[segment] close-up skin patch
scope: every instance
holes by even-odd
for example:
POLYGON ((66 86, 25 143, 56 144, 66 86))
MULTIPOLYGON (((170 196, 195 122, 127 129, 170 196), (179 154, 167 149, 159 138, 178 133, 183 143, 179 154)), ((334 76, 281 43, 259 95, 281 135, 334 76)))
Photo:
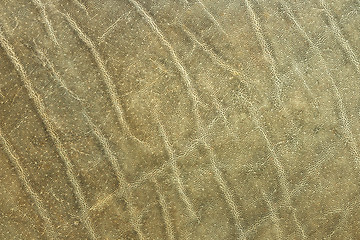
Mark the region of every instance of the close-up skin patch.
POLYGON ((0 239, 58 239, 191 240, 352 239, 360 239, 360 0, 322 0, 300 1, 278 0, 173 0, 148 1, 144 0, 0 0, 0 239))

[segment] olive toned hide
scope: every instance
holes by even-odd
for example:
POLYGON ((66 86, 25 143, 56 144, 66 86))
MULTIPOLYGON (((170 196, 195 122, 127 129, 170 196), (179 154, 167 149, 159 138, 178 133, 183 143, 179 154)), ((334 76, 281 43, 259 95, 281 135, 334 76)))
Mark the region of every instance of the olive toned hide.
POLYGON ((0 5, 0 239, 137 239, 141 240, 206 239, 223 240, 242 239, 360 239, 360 148, 360 0, 313 0, 309 1, 261 0, 161 0, 157 1, 141 0, 1 0, 0 5))

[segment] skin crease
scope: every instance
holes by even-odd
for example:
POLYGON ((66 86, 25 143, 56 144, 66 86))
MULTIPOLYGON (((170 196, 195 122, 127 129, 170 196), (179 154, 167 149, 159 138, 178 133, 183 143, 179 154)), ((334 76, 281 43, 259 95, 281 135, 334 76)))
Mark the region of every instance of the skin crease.
POLYGON ((0 239, 356 239, 360 238, 359 223, 359 100, 359 45, 360 4, 355 1, 312 0, 307 2, 278 0, 210 1, 201 0, 177 1, 105 0, 64 0, 0 1, 0 239))

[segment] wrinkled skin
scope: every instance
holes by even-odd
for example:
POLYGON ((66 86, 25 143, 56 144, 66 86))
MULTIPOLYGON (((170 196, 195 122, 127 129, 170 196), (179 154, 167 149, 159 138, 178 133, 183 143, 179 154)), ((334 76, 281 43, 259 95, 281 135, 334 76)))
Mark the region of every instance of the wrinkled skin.
POLYGON ((22 1, 4 0, 0 4, 0 239, 356 239, 360 238, 359 222, 360 126, 360 41, 360 2, 347 0, 277 1, 246 0, 240 1, 179 0, 174 1, 116 0, 40 0, 22 1))

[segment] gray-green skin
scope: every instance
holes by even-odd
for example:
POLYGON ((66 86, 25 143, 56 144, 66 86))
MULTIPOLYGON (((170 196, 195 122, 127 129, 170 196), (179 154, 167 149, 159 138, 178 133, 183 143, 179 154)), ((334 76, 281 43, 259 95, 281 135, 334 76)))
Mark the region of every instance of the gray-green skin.
POLYGON ((360 99, 360 2, 353 0, 270 1, 254 0, 228 1, 193 0, 157 1, 135 0, 30 0, 2 0, 0 4, 0 239, 254 239, 360 239, 359 179, 360 99))

